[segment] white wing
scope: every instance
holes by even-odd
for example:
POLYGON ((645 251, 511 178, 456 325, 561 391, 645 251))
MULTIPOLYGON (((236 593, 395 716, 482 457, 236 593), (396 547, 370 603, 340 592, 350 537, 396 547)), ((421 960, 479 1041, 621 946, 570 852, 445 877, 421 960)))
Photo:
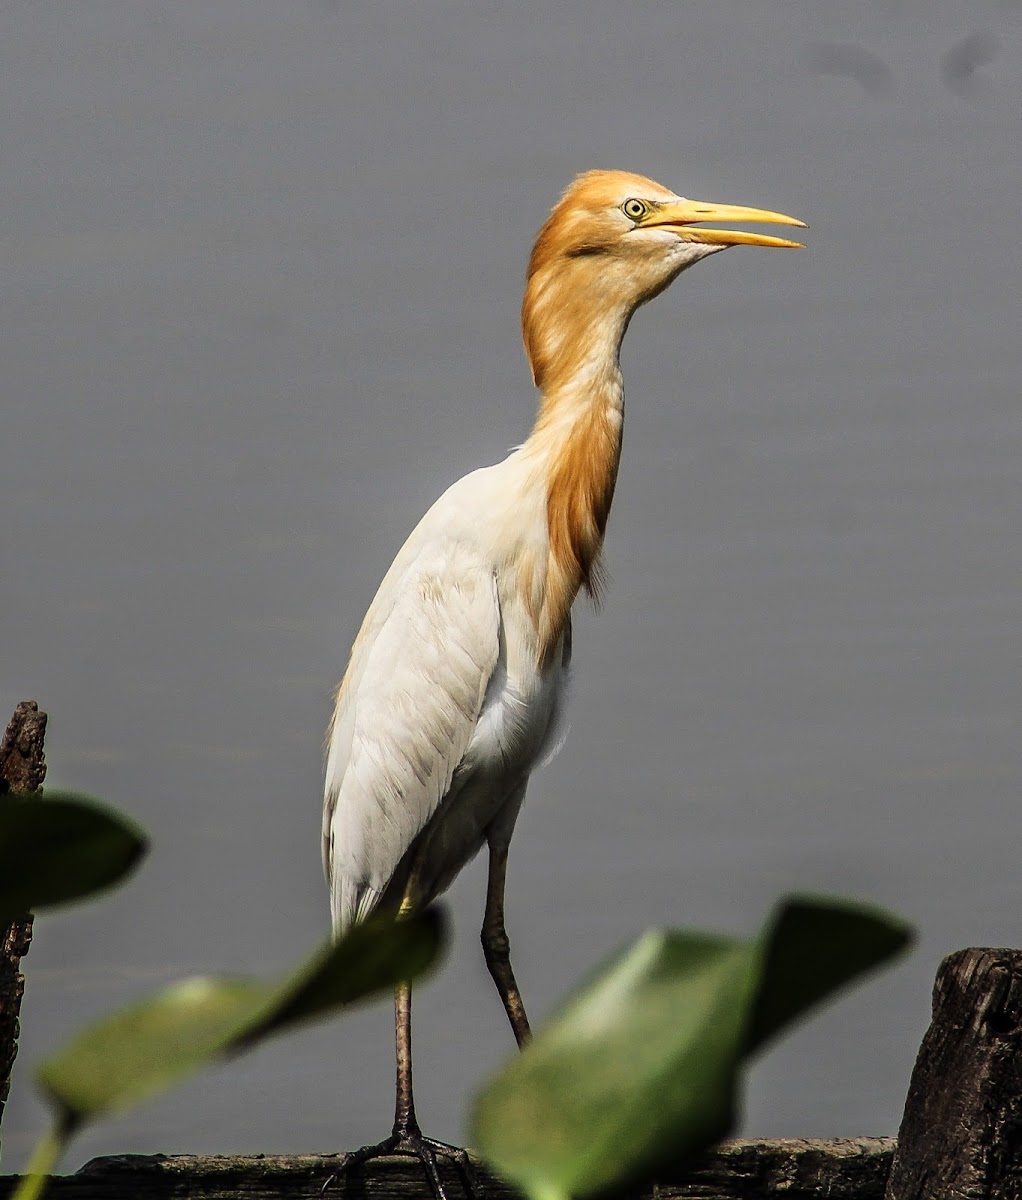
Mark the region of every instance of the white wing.
POLYGON ((468 748, 499 653, 500 613, 493 567, 464 546, 425 547, 395 579, 386 578, 355 642, 348 670, 338 695, 328 748, 323 831, 324 866, 330 888, 333 924, 336 935, 373 910, 407 850, 447 794, 454 772, 468 748))

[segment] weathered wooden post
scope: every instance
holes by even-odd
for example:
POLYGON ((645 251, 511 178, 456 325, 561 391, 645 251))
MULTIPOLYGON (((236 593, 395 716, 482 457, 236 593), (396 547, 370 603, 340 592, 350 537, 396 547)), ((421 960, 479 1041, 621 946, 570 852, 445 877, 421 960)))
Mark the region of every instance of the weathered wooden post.
MULTIPOLYGON (((20 1007, 24 989, 24 977, 20 971, 20 960, 28 952, 32 935, 32 915, 27 913, 0 927, 0 1121, 9 1094, 11 1074, 17 1051, 20 1007)), ((43 746, 47 717, 33 701, 18 704, 0 745, 0 796, 11 793, 32 793, 42 786, 46 771, 43 746)))
POLYGON ((924 1037, 913 1073, 885 1200, 1020 1200, 1022 1196, 1022 950, 968 948, 949 955, 940 965, 934 989, 932 1022, 924 1037))

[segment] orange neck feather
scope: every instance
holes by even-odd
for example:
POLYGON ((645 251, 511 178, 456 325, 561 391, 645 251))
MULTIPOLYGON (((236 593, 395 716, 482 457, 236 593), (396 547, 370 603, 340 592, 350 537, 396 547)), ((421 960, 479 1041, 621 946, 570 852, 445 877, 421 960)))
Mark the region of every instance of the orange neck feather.
POLYGON ((564 576, 575 581, 575 591, 584 586, 595 598, 599 585, 599 559, 616 482, 620 454, 623 418, 623 392, 610 384, 584 396, 545 396, 528 446, 542 453, 547 492, 547 521, 551 556, 564 576))
POLYGON ((596 600, 600 582, 600 556, 618 471, 623 423, 623 392, 617 354, 631 312, 615 301, 613 286, 601 288, 587 259, 543 261, 541 239, 533 256, 523 312, 523 334, 534 377, 542 392, 539 414, 524 451, 538 458, 546 489, 549 554, 541 611, 537 614, 543 657, 552 653, 565 628, 575 596, 583 586, 596 600))

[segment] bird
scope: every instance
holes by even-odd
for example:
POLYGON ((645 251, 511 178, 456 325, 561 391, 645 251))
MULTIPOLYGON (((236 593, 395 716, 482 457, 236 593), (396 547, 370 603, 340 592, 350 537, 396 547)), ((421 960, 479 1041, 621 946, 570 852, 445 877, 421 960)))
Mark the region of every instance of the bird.
MULTIPOLYGON (((498 463, 471 471, 444 491, 410 534, 381 583, 351 649, 327 732, 322 847, 335 938, 375 913, 399 919, 432 903, 484 846, 489 854, 481 938, 484 956, 520 1048, 530 1040, 530 1025, 514 974, 503 914, 508 850, 531 773, 558 744, 572 645, 571 610, 579 594, 599 595, 601 554, 621 453, 624 405, 619 349, 632 315, 695 263, 733 245, 800 247, 800 243, 758 233, 704 226, 706 222, 761 222, 805 227, 793 217, 765 210, 689 200, 641 175, 596 169, 575 177, 540 228, 528 265, 521 319, 524 345, 539 398, 537 417, 526 440, 498 463)), ((409 1154, 421 1159, 436 1196, 445 1198, 436 1155, 454 1158, 471 1184, 465 1152, 422 1135, 414 1110, 411 1064, 411 987, 404 982, 395 989, 397 1080, 394 1127, 390 1138, 344 1156, 342 1169, 383 1154, 409 1154)))

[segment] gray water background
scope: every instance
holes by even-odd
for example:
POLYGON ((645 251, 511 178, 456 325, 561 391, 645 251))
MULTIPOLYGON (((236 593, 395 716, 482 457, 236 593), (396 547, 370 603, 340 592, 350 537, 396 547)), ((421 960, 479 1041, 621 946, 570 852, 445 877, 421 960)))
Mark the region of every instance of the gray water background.
MULTIPOLYGON (((0 24, 0 153, 2 394, 0 708, 31 696, 50 712, 49 783, 93 792, 136 815, 153 833, 153 854, 131 886, 99 904, 40 920, 29 960, 22 1049, 4 1127, 5 1169, 18 1168, 45 1119, 29 1083, 32 1062, 86 1019, 187 974, 224 969, 268 974, 295 961, 328 932, 318 853, 322 733, 351 636, 406 531, 447 483, 524 438, 535 406, 516 327, 524 265, 535 229, 575 171, 603 165, 642 171, 691 196, 790 211, 811 223, 804 253, 738 249, 696 268, 634 321, 622 355, 628 399, 624 457, 606 551, 612 583, 600 614, 578 606, 571 736, 559 757, 534 780, 512 852, 508 919, 525 997, 538 1018, 598 959, 648 924, 672 922, 749 932, 778 893, 804 887, 872 897, 918 922, 919 948, 897 968, 821 1015, 752 1070, 744 1131, 767 1136, 894 1132, 940 956, 964 944, 1022 944, 1020 669, 1020 371, 1022 8, 989 0, 734 0, 728 3, 343 3, 248 0, 54 0, 3 4, 0 24), (972 76, 942 62, 949 49, 978 33, 998 52, 972 76)), ((391 1014, 386 1003, 216 1070, 80 1140, 68 1167, 102 1151, 330 1151, 383 1136, 392 1116, 391 1014)), ((458 940, 443 973, 417 993, 417 1102, 429 1133, 460 1139, 471 1087, 512 1048, 477 947, 484 874, 476 862, 449 894, 458 940)))

